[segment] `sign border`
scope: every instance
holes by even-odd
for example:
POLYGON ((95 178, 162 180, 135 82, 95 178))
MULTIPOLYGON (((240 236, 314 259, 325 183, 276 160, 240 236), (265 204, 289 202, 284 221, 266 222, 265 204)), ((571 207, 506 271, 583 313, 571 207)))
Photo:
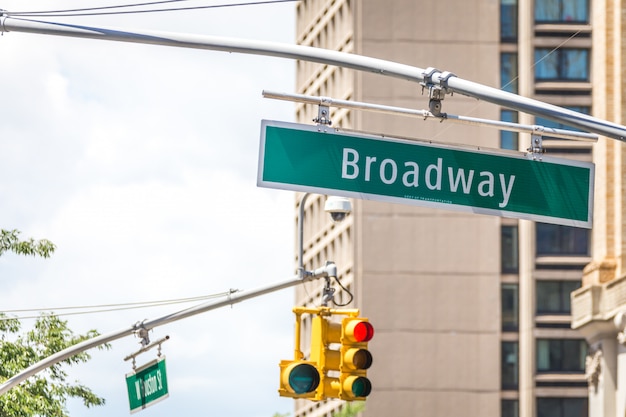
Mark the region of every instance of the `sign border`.
POLYGON ((302 192, 308 192, 400 204, 473 213, 480 214, 521 219, 547 223, 586 228, 592 228, 593 215, 595 167, 593 163, 543 155, 536 163, 550 163, 569 166, 588 168, 590 173, 589 184, 588 215, 586 221, 568 219, 543 215, 531 214, 513 211, 476 207, 422 200, 417 200, 374 194, 321 187, 283 183, 263 180, 265 154, 266 128, 271 126, 295 130, 316 132, 324 134, 346 136, 388 142, 402 143, 412 145, 418 144, 426 147, 441 148, 465 152, 498 156, 516 159, 530 160, 528 154, 521 152, 479 147, 475 146, 440 143, 429 141, 388 136, 342 129, 321 125, 309 125, 296 123, 268 120, 262 119, 261 124, 261 132, 257 178, 257 186, 278 189, 302 192))

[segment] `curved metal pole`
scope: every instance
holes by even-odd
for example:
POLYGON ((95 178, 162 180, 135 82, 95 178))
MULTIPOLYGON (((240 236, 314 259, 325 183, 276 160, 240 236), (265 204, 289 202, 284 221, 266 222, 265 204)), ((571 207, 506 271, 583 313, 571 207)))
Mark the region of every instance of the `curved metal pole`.
POLYGON ((5 381, 0 387, 0 395, 4 394, 21 382, 55 364, 87 350, 133 334, 141 330, 148 330, 221 307, 227 306, 256 297, 294 286, 300 283, 310 280, 335 276, 337 272, 335 264, 329 264, 317 269, 310 274, 302 278, 297 276, 285 281, 257 288, 252 290, 231 294, 224 300, 212 301, 154 319, 136 323, 132 326, 105 335, 101 335, 69 347, 34 364, 5 381))
POLYGON ((0 18, 0 32, 21 32, 85 38, 210 50, 269 56, 302 60, 364 71, 420 83, 425 82, 442 88, 447 92, 455 92, 513 109, 545 118, 587 131, 622 141, 626 141, 626 127, 618 124, 521 96, 459 78, 451 73, 430 68, 426 70, 420 68, 385 60, 336 51, 304 46, 252 40, 154 31, 145 31, 105 28, 99 28, 10 17, 10 12, 5 12, 0 18))
POLYGON ((304 249, 304 241, 303 236, 304 230, 304 214, 305 208, 304 208, 306 201, 311 193, 305 193, 301 198, 299 205, 298 226, 298 274, 300 278, 304 278, 305 274, 304 263, 303 259, 304 249))

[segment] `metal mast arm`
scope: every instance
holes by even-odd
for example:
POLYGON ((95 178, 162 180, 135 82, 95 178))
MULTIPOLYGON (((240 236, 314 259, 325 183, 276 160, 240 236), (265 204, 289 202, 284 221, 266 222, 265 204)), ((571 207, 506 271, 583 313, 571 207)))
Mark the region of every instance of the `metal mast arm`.
POLYGON ((229 295, 225 300, 212 301, 154 319, 136 323, 132 326, 87 340, 65 349, 32 365, 4 382, 0 387, 0 395, 4 394, 21 382, 55 364, 87 350, 133 334, 140 331, 145 331, 208 311, 264 295, 300 284, 307 281, 337 275, 336 264, 331 263, 323 267, 317 269, 304 277, 296 276, 288 280, 250 290, 229 295))
POLYGON ((390 61, 336 51, 304 46, 252 40, 162 32, 99 28, 10 17, 6 13, 0 16, 0 32, 22 32, 126 42, 222 51, 296 59, 365 71, 425 84, 440 89, 445 93, 455 92, 506 107, 545 118, 587 131, 622 141, 626 141, 626 127, 587 115, 462 79, 448 72, 442 72, 432 68, 424 69, 390 61))

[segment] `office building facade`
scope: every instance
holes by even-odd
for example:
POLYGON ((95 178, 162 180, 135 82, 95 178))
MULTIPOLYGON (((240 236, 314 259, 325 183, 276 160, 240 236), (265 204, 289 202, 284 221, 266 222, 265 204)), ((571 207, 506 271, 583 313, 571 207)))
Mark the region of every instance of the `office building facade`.
MULTIPOLYGON (((428 416, 587 416, 589 380, 584 372, 589 353, 584 334, 571 328, 570 293, 580 288, 584 268, 592 261, 591 230, 428 208, 353 199, 353 212, 343 223, 333 224, 324 211, 325 196, 310 195, 306 200, 304 214, 304 266, 312 270, 328 260, 336 261, 342 284, 352 293, 338 289, 335 301, 358 308, 374 325, 376 333, 370 345, 375 364, 368 373, 374 387, 361 415, 428 416)), ((432 67, 455 73, 462 78, 582 112, 595 114, 596 56, 596 27, 603 21, 593 0, 451 0, 429 1, 399 0, 303 0, 297 4, 297 43, 389 60, 422 68, 432 67)), ((333 126, 392 136, 431 140, 436 142, 525 151, 531 142, 529 136, 490 128, 429 121, 418 118, 331 108, 333 126)), ((420 85, 384 76, 306 62, 297 62, 297 93, 417 109, 428 109, 428 96, 420 85)), ((551 121, 526 115, 460 95, 445 96, 442 112, 487 119, 565 128, 551 121)), ((543 139, 549 155, 592 161, 592 147, 588 143, 543 139)), ((318 403, 299 399, 295 404, 295 416, 332 416, 344 403, 332 400, 318 403)), ((321 283, 310 283, 296 289, 297 305, 320 305, 321 283)), ((317 107, 298 103, 296 113, 298 122, 309 123, 317 116, 317 107)), ((296 195, 296 214, 302 196, 296 195)))
MULTIPOLYGON (((586 364, 586 376, 589 382, 589 411, 591 417, 610 416, 623 416, 626 412, 626 314, 626 283, 624 258, 626 254, 624 240, 625 191, 624 186, 625 152, 621 142, 601 138, 594 148, 594 160, 596 164, 596 179, 592 261, 585 267, 583 275, 583 286, 572 294, 572 326, 585 336, 589 344, 589 353, 586 364)), ((592 8, 593 43, 594 57, 592 68, 593 74, 593 107, 595 116, 624 124, 624 81, 622 60, 626 38, 624 19, 626 15, 625 5, 620 1, 602 1, 594 0, 592 8)))

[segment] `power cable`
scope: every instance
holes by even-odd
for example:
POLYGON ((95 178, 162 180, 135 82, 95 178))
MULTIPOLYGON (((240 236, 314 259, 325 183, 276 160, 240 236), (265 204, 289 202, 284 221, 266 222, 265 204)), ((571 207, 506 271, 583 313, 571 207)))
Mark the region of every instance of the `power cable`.
MULTIPOLYGON (((177 299, 140 302, 79 306, 70 306, 50 308, 35 308, 23 309, 3 310, 2 313, 14 313, 37 312, 50 311, 89 310, 87 311, 72 311, 59 314, 53 313, 57 316, 66 316, 102 313, 135 309, 156 307, 168 305, 188 303, 192 302, 203 301, 210 299, 228 296, 238 290, 231 290, 227 292, 202 296, 177 299)), ((6 320, 14 318, 25 319, 37 318, 40 316, 32 315, 23 316, 0 318, 0 320, 6 320)))

